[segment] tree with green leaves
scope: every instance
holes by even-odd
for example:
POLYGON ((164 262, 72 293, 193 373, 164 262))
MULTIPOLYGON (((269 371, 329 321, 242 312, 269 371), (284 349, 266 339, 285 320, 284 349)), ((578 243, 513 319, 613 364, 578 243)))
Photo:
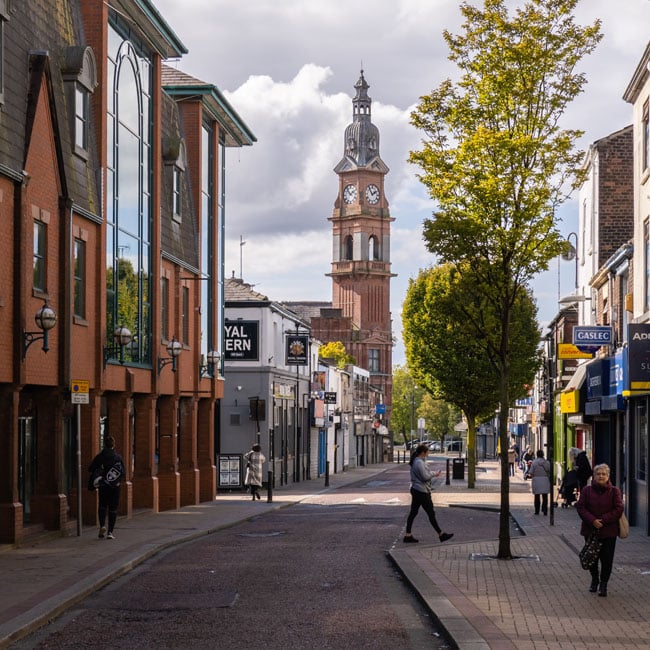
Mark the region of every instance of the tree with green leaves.
POLYGON ((348 365, 352 364, 356 364, 356 360, 352 355, 348 354, 343 343, 340 340, 335 342, 330 342, 324 345, 319 348, 319 357, 323 359, 333 359, 335 362, 338 368, 343 368, 348 365))
MULTIPOLYGON (((408 363, 414 377, 432 396, 455 405, 465 414, 468 426, 467 452, 468 464, 468 488, 475 487, 475 450, 476 424, 493 415, 499 404, 499 366, 478 335, 478 330, 499 327, 499 321, 491 303, 482 292, 475 291, 476 284, 470 272, 458 273, 454 267, 448 264, 422 271, 415 280, 411 280, 403 307, 403 333, 408 363)), ((511 365, 509 393, 512 399, 524 397, 539 365, 537 349, 539 337, 534 300, 527 292, 517 299, 511 325, 511 365)))
POLYGON ((454 426, 459 422, 461 418, 459 410, 445 400, 434 398, 429 392, 425 392, 417 409, 417 417, 425 420, 427 430, 429 431, 429 439, 441 441, 446 437, 455 435, 454 426))
POLYGON ((549 261, 568 248, 559 230, 555 211, 580 181, 582 153, 574 149, 581 132, 561 128, 560 121, 568 105, 582 91, 587 79, 576 69, 582 58, 594 50, 601 38, 599 21, 583 27, 576 24, 572 13, 580 0, 529 0, 509 14, 506 0, 484 0, 482 10, 465 2, 460 6, 464 21, 460 35, 443 32, 453 62, 459 67, 460 77, 454 82, 447 80, 420 101, 411 122, 426 135, 421 151, 411 152, 410 160, 421 168, 420 177, 439 207, 425 224, 424 234, 428 249, 442 262, 450 262, 470 271, 477 281, 476 290, 491 302, 500 327, 477 332, 499 370, 500 438, 502 461, 501 509, 498 558, 511 558, 509 527, 509 489, 506 456, 508 438, 507 414, 511 399, 512 316, 532 277, 548 268, 549 261))
POLYGON ((393 431, 395 441, 405 443, 411 439, 411 432, 416 426, 417 413, 424 395, 424 390, 415 383, 408 367, 394 366, 393 373, 391 417, 391 427, 393 431))

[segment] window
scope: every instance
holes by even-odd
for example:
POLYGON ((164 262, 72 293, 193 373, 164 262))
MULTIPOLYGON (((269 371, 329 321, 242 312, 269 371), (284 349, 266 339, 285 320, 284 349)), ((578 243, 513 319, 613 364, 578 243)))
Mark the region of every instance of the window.
POLYGON ((81 318, 85 318, 85 302, 86 280, 86 253, 85 242, 79 239, 74 239, 74 258, 73 262, 74 268, 74 315, 81 318))
POLYGON ((46 224, 40 221, 35 221, 33 232, 33 286, 34 290, 46 292, 46 224))
POLYGON ((87 89, 77 84, 75 91, 75 146, 83 150, 88 150, 88 126, 89 104, 89 94, 87 89))
POLYGON ((5 41, 5 23, 9 20, 8 4, 7 0, 0 0, 0 104, 4 104, 4 73, 5 55, 4 51, 5 41))
POLYGON ((213 176, 215 168, 214 152, 214 132, 210 123, 204 123, 202 127, 201 168, 201 206, 200 223, 201 233, 200 268, 203 279, 200 284, 201 354, 206 358, 210 351, 219 349, 218 342, 213 341, 214 321, 214 315, 219 319, 219 313, 215 314, 214 304, 215 305, 213 268, 215 249, 215 239, 213 213, 213 207, 214 187, 213 176))
POLYGON ((169 319, 169 282, 168 278, 164 277, 161 280, 161 334, 163 341, 169 340, 169 329, 168 325, 169 319))
POLYGON ((644 248, 645 280, 645 303, 644 310, 647 311, 650 309, 650 220, 646 219, 644 223, 644 248))
POLYGON ((650 108, 647 101, 643 106, 643 117, 641 118, 643 123, 643 171, 647 169, 650 164, 650 108))
POLYGON ((151 90, 152 84, 152 54, 144 44, 138 41, 131 29, 112 9, 108 31, 106 142, 107 157, 106 178, 106 260, 107 332, 111 334, 118 325, 125 325, 133 334, 133 343, 125 350, 127 361, 151 364, 152 355, 151 332, 151 250, 152 234, 151 179, 152 161, 151 138, 152 110, 151 90))
POLYGON ((374 235, 369 237, 368 258, 370 261, 374 261, 379 260, 379 245, 378 238, 374 235))
POLYGON ((345 237, 344 252, 344 260, 353 260, 353 236, 349 235, 345 237))
POLYGON ((380 351, 377 349, 368 349, 368 371, 376 373, 380 372, 380 351))
POLYGON ((173 216, 176 220, 180 220, 182 214, 181 191, 181 187, 182 173, 180 168, 174 166, 173 171, 172 194, 172 200, 173 216))
POLYGON ((182 309, 181 313, 182 327, 182 343, 189 346, 189 332, 190 328, 189 323, 189 305, 190 301, 189 296, 189 288, 183 286, 182 291, 182 309))
POLYGON ((648 428, 647 405, 645 398, 637 406, 637 430, 636 469, 636 479, 640 481, 647 481, 647 468, 648 438, 648 428))

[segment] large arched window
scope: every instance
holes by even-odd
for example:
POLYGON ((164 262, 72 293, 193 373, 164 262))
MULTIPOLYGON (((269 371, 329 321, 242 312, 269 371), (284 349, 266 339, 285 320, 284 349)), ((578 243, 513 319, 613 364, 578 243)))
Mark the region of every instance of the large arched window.
POLYGON ((128 361, 147 364, 151 363, 151 234, 150 174, 151 170, 151 57, 144 46, 133 38, 117 16, 112 15, 109 27, 108 51, 107 172, 106 186, 107 264, 107 342, 111 347, 114 329, 119 326, 127 326, 134 339, 124 352, 128 361))
POLYGON ((376 236, 373 235, 369 237, 368 244, 368 259, 371 261, 375 261, 379 260, 379 242, 376 236))
POLYGON ((353 260, 353 238, 351 235, 347 235, 344 240, 344 250, 343 252, 345 260, 353 260))

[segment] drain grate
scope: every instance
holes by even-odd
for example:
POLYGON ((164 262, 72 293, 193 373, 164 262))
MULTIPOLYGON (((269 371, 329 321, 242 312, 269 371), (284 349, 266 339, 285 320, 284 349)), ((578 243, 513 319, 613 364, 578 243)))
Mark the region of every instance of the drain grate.
MULTIPOLYGON (((498 558, 494 555, 482 553, 470 553, 469 558, 472 561, 497 560, 498 558)), ((512 557, 513 560, 531 560, 539 562, 541 558, 535 554, 531 554, 529 555, 521 555, 512 557)))

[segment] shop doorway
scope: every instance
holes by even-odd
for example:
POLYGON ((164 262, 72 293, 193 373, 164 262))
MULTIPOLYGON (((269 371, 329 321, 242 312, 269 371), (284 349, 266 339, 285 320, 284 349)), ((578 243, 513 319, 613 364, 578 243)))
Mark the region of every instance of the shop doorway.
POLYGON ((30 516, 31 510, 30 506, 31 498, 34 492, 37 475, 37 450, 36 421, 34 417, 18 417, 19 439, 19 469, 18 480, 19 500, 23 507, 23 523, 28 524, 30 520, 30 516))

